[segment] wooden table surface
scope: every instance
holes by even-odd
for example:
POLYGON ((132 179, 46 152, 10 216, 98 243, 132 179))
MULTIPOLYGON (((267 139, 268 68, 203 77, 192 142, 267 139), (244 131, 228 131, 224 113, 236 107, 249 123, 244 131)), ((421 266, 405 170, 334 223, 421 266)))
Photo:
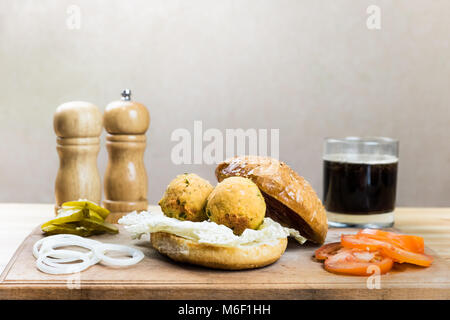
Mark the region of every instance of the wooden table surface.
MULTIPOLYGON (((38 225, 53 217, 54 214, 53 205, 47 204, 34 204, 0 203, 0 216, 2 220, 0 227, 0 274, 11 258, 18 247, 28 234, 38 225)), ((418 235, 424 237, 426 245, 437 253, 446 260, 450 262, 450 208, 397 208, 395 214, 395 227, 405 233, 418 235)))

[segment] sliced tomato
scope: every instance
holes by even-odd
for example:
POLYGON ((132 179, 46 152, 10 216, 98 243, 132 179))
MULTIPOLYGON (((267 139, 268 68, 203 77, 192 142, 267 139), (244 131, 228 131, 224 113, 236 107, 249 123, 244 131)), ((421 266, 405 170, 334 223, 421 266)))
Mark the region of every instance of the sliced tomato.
POLYGON ((386 241, 381 240, 373 239, 361 234, 357 235, 341 235, 341 245, 346 248, 351 248, 365 250, 370 252, 379 251, 384 255, 392 259, 396 262, 403 263, 409 263, 421 266, 427 267, 431 265, 433 261, 433 258, 427 255, 413 252, 405 250, 400 247, 386 241))
POLYGON ((358 232, 358 235, 364 235, 370 238, 378 240, 386 241, 403 249, 406 250, 417 253, 424 253, 424 241, 422 237, 410 235, 399 234, 392 232, 374 229, 363 229, 358 232))
POLYGON ((344 248, 335 254, 326 259, 324 265, 327 271, 339 274, 343 274, 363 276, 373 275, 374 271, 379 271, 379 274, 384 274, 391 270, 394 261, 388 257, 384 256, 378 251, 371 252, 358 249, 348 249, 344 248))
POLYGON ((325 244, 315 251, 315 258, 318 260, 325 260, 329 257, 336 254, 342 247, 340 243, 341 242, 335 242, 333 243, 325 244))

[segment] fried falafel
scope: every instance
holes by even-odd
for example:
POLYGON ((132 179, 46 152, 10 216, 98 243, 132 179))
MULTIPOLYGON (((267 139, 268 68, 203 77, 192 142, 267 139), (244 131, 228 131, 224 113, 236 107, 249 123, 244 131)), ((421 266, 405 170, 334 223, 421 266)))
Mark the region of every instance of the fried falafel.
POLYGON ((265 201, 258 187, 250 179, 239 177, 230 177, 218 184, 211 193, 208 198, 206 209, 206 214, 210 220, 218 224, 222 224, 232 229, 235 234, 240 235, 246 229, 256 229, 260 226, 264 219, 266 208, 265 201))
POLYGON ((179 175, 170 182, 162 198, 159 202, 161 209, 165 215, 176 219, 193 221, 197 222, 207 220, 205 209, 208 196, 213 191, 213 186, 206 180, 195 174, 186 174, 179 175))

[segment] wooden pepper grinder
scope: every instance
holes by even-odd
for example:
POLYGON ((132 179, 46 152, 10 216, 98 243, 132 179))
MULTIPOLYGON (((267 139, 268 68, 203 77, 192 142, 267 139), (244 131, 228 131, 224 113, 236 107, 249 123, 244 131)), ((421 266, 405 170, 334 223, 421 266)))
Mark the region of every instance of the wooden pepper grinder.
POLYGON ((97 158, 100 147, 100 136, 102 129, 102 116, 97 106, 88 102, 74 101, 62 104, 57 109, 54 115, 54 130, 57 136, 57 150, 60 160, 60 164, 55 183, 55 196, 56 200, 55 211, 56 213, 63 202, 81 199, 87 199, 100 204, 101 196, 101 181, 97 165, 97 158))
POLYGON ((135 210, 138 211, 147 210, 148 206, 147 195, 147 175, 143 159, 146 146, 146 138, 145 134, 149 126, 150 120, 150 116, 146 107, 139 103, 130 101, 131 91, 127 89, 122 92, 122 99, 118 101, 114 101, 107 105, 104 114, 104 125, 107 132, 106 145, 108 152, 108 163, 104 179, 104 183, 105 199, 103 203, 106 208, 112 212, 106 220, 115 224, 121 216, 135 210))

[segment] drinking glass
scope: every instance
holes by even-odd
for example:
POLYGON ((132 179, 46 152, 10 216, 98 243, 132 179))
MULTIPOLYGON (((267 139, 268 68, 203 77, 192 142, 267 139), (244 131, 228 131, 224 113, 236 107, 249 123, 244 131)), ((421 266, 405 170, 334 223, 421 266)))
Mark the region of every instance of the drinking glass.
POLYGON ((346 137, 344 138, 329 138, 325 139, 323 158, 323 198, 329 225, 333 227, 356 227, 360 228, 367 227, 371 228, 390 227, 394 224, 394 214, 396 195, 399 141, 385 137, 346 137))

